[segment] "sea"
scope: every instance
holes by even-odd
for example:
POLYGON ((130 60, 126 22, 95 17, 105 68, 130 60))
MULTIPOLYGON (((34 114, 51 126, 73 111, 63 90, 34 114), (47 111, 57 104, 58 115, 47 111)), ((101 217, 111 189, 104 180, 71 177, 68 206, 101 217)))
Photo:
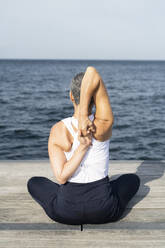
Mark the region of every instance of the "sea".
POLYGON ((101 76, 107 89, 114 117, 114 121, 110 143, 110 160, 161 160, 165 159, 165 61, 107 60, 0 60, 0 160, 45 160, 49 159, 48 150, 48 140, 51 128, 56 123, 62 119, 73 115, 74 109, 69 97, 70 83, 72 78, 79 72, 85 72, 87 66, 94 66, 101 76))

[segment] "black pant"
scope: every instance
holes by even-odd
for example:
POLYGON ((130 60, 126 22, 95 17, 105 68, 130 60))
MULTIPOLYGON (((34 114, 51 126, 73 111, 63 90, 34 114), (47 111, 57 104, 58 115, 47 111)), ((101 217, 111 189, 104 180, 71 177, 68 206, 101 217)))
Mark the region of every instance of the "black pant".
POLYGON ((28 180, 27 185, 28 191, 32 197, 34 199, 42 206, 46 214, 53 220, 61 223, 77 225, 82 224, 99 224, 116 221, 121 217, 128 203, 136 193, 138 191, 140 184, 140 178, 136 174, 131 173, 127 174, 124 174, 114 180, 110 181, 110 179, 108 176, 99 180, 93 182, 85 183, 80 183, 68 182, 60 185, 56 183, 45 177, 39 176, 34 176, 28 180))

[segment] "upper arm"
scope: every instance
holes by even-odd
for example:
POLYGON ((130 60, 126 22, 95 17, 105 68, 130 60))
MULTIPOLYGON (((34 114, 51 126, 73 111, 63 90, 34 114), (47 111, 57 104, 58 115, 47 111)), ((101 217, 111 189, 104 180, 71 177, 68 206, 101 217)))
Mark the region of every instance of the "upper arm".
POLYGON ((95 115, 94 124, 96 127, 96 132, 94 135, 94 136, 103 141, 109 138, 112 134, 112 126, 114 122, 114 118, 111 106, 110 101, 107 90, 103 81, 103 80, 97 70, 93 67, 88 67, 88 69, 92 75, 92 76, 96 83, 97 82, 99 81, 98 87, 97 88, 94 92, 93 94, 93 98, 95 103, 96 108, 95 115))
POLYGON ((65 163, 66 163, 67 160, 63 150, 60 145, 61 139, 60 134, 61 134, 60 130, 59 125, 55 124, 51 129, 48 141, 48 152, 51 166, 53 170, 53 172, 58 182, 61 184, 66 183, 62 180, 61 175, 62 171, 65 163))

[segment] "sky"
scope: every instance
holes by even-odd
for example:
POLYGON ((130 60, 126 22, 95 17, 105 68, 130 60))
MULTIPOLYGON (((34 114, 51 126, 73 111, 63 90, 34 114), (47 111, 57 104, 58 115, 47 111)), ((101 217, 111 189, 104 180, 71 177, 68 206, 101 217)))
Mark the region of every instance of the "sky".
POLYGON ((165 19, 165 0, 0 0, 0 59, 20 58, 35 59, 72 59, 123 60, 165 60, 165 33, 164 29, 165 19))

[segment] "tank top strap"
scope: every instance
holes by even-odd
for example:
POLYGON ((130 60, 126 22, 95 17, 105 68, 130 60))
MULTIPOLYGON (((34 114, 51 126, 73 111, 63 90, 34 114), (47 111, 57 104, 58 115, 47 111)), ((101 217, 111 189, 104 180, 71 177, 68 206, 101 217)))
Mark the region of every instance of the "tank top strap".
POLYGON ((62 119, 62 120, 69 131, 74 138, 76 134, 73 128, 71 123, 72 119, 72 117, 67 117, 69 118, 62 119))

